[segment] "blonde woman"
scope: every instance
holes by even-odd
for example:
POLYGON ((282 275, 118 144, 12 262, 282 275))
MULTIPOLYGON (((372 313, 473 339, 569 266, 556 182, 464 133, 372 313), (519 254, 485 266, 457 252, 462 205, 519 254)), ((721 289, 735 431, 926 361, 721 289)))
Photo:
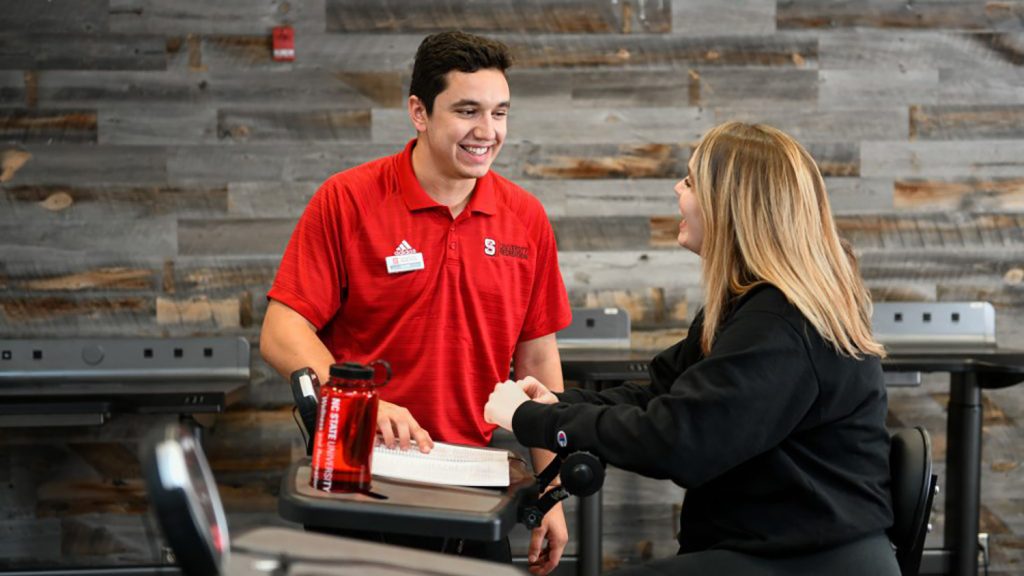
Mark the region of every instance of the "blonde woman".
POLYGON ((689 162, 689 175, 675 186, 680 208, 679 244, 701 256, 705 300, 685 339, 652 360, 650 386, 626 385, 600 392, 575 389, 555 395, 534 378, 498 384, 485 407, 485 419, 513 431, 524 446, 592 451, 614 466, 656 478, 668 478, 688 490, 682 507, 679 555, 625 571, 630 574, 846 574, 899 575, 899 570, 884 530, 892 523, 888 470, 889 437, 884 425, 887 403, 880 362, 885 350, 871 335, 869 296, 836 231, 821 174, 809 153, 787 134, 767 126, 730 122, 714 128, 703 138, 689 162))

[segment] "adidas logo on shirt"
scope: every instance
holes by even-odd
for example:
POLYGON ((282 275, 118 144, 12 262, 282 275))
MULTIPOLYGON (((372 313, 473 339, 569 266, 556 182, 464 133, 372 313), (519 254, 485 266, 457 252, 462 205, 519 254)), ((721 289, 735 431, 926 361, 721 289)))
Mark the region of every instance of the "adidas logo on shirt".
POLYGON ((403 240, 398 246, 393 253, 397 256, 418 253, 406 240, 403 240))
POLYGON ((424 255, 418 252, 404 239, 396 248, 393 255, 385 258, 388 273, 392 274, 408 272, 416 270, 421 270, 425 268, 424 255))

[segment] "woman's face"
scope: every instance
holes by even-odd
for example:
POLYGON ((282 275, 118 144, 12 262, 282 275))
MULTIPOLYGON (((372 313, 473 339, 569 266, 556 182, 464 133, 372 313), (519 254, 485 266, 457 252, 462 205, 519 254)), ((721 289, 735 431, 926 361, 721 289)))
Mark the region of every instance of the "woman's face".
POLYGON ((693 173, 692 162, 689 171, 689 175, 675 185, 674 190, 678 198, 679 210, 682 218, 679 226, 678 241, 679 245, 699 255, 701 254, 704 234, 701 209, 693 189, 693 173))

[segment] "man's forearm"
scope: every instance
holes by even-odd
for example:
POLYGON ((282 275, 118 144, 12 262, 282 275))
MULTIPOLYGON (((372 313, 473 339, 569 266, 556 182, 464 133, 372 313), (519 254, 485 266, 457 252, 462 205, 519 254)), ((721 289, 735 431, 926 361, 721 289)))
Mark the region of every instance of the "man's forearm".
POLYGON ((286 306, 275 301, 270 301, 260 337, 260 352, 265 361, 286 379, 296 370, 307 367, 312 368, 322 382, 326 382, 329 376, 329 369, 334 360, 333 356, 316 334, 315 328, 296 312, 286 306))
MULTIPOLYGON (((531 375, 553 392, 560 392, 564 390, 560 358, 554 334, 534 340, 520 343, 515 353, 515 371, 517 380, 531 375)), ((534 468, 538 473, 552 461, 555 455, 548 450, 534 448, 530 450, 534 468)))

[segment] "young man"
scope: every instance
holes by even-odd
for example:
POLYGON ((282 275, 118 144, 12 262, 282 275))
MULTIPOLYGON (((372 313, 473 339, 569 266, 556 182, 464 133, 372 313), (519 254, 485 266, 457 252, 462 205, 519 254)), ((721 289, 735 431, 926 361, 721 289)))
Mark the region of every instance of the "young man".
MULTIPOLYGON (((510 99, 505 70, 511 65, 507 47, 497 42, 456 31, 427 36, 416 53, 407 111, 418 135, 401 152, 334 175, 315 193, 294 231, 271 291, 260 343, 261 354, 282 376, 309 365, 324 382, 334 361, 389 361, 395 377, 380 392, 378 428, 387 444, 429 451, 433 440, 486 446, 495 427, 484 421, 483 407, 496 382, 507 380, 511 361, 518 376, 531 375, 561 390, 561 365, 554 334, 571 322, 567 297, 558 266, 554 235, 540 202, 490 169, 504 142, 510 99)), ((544 525, 533 532, 529 553, 532 573, 545 574, 557 565, 568 536, 561 507, 546 514, 544 525)), ((507 541, 499 549, 476 553, 487 558, 510 560, 507 541)), ((540 470, 553 456, 550 452, 534 451, 534 466, 540 470)))

